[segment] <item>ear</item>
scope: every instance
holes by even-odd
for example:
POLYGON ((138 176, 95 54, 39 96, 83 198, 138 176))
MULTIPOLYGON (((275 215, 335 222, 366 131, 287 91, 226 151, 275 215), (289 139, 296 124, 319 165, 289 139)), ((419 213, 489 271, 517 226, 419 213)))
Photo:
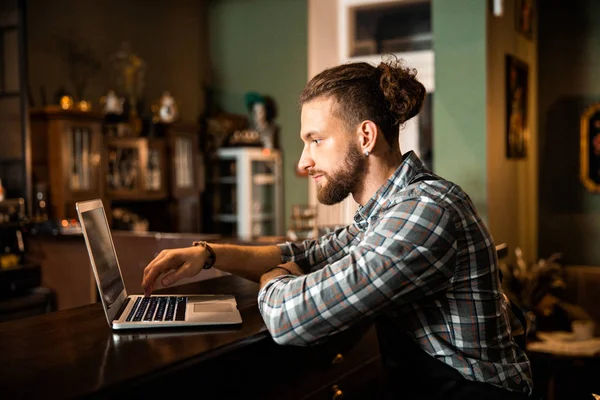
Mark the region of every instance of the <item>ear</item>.
POLYGON ((379 133, 378 126, 374 122, 369 120, 365 120, 359 124, 357 132, 359 141, 359 145, 362 153, 372 153, 376 143, 379 133))

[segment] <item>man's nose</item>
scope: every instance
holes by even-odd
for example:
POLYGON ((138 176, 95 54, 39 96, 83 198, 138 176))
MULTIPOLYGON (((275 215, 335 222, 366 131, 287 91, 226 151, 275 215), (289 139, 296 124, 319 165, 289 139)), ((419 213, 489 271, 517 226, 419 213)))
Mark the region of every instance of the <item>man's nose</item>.
POLYGON ((314 167, 314 161, 310 156, 306 150, 306 147, 302 152, 300 159, 297 166, 299 171, 307 173, 310 168, 314 167))

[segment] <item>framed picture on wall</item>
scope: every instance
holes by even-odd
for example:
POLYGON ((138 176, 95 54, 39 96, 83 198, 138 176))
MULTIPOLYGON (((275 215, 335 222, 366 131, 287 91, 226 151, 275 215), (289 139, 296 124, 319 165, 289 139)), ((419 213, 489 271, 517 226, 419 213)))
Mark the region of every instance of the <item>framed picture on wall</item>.
POLYGON ((528 120, 528 65, 524 62, 510 55, 506 55, 506 154, 507 158, 526 158, 527 154, 529 133, 528 120))
POLYGON ((534 0, 516 0, 516 13, 515 17, 516 27, 517 32, 523 35, 529 39, 532 39, 533 33, 533 22, 534 4, 534 0))
POLYGON ((585 188, 591 192, 600 193, 600 102, 587 108, 581 116, 580 141, 580 178, 585 188))

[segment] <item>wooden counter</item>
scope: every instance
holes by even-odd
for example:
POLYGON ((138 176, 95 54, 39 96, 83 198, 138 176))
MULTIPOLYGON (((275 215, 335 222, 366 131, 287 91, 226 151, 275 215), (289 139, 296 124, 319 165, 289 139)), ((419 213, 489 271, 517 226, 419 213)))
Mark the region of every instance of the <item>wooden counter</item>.
POLYGON ((359 327, 332 338, 325 344, 308 347, 280 346, 274 343, 265 327, 257 307, 258 284, 229 275, 192 283, 170 289, 169 293, 231 293, 236 295, 243 323, 235 328, 211 328, 160 329, 130 332, 111 331, 99 303, 9 322, 0 323, 0 394, 5 399, 66 398, 112 398, 125 396, 137 398, 160 394, 180 396, 184 391, 202 399, 254 398, 261 399, 332 399, 341 390, 345 399, 374 399, 381 370, 376 336, 372 326, 359 327))
MULTIPOLYGON (((59 235, 40 234, 32 235, 28 242, 32 260, 41 266, 42 276, 42 286, 52 289, 56 293, 57 309, 62 310, 89 304, 97 301, 96 285, 91 268, 84 239, 82 234, 68 235, 59 235)), ((226 238, 219 235, 198 233, 194 234, 185 233, 181 234, 150 232, 141 233, 125 231, 113 231, 112 235, 126 289, 131 294, 142 294, 141 284, 144 268, 159 252, 165 249, 191 246, 193 240, 206 240, 211 242, 249 244, 273 244, 273 241, 260 240, 256 242, 246 242, 233 238, 226 238)), ((187 283, 227 275, 227 273, 214 269, 201 272, 197 277, 184 279, 180 283, 187 283)))

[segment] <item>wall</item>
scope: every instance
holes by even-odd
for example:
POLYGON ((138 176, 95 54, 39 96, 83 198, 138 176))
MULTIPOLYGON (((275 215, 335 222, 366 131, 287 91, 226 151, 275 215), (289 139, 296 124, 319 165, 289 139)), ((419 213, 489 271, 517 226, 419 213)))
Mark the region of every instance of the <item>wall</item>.
POLYGON ((508 243, 511 260, 516 246, 522 249, 527 260, 536 261, 538 256, 537 241, 537 167, 538 163, 537 144, 537 54, 535 28, 533 38, 529 39, 516 31, 516 0, 504 1, 504 11, 502 16, 494 16, 491 12, 487 12, 487 143, 487 192, 488 224, 496 243, 508 243), (505 58, 507 53, 526 63, 529 69, 529 89, 527 99, 527 125, 529 129, 528 155, 525 159, 506 158, 506 85, 505 58))
MULTIPOLYGON (((325 69, 340 64, 339 37, 339 10, 342 3, 337 0, 308 0, 308 80, 325 69)), ((308 179, 308 202, 316 207, 317 212, 316 225, 321 226, 342 225, 351 223, 357 206, 351 195, 340 203, 332 205, 324 205, 317 200, 317 193, 316 184, 313 179, 308 179)))
POLYGON ((540 161, 539 174, 539 247, 541 257, 558 251, 562 252, 565 264, 600 265, 600 195, 586 192, 579 179, 579 138, 580 114, 590 105, 600 101, 600 27, 596 19, 600 12, 600 2, 593 0, 579 0, 566 3, 558 0, 545 0, 540 2, 539 23, 539 108, 540 139, 539 144, 540 161))
POLYGON ((489 2, 476 0, 432 0, 432 26, 434 37, 435 69, 435 91, 433 107, 434 145, 434 157, 433 164, 437 173, 461 186, 470 196, 483 218, 487 220, 488 180, 486 166, 487 145, 486 138, 486 89, 487 83, 486 62, 486 16, 489 2))
POLYGON ((300 114, 298 106, 299 95, 307 81, 307 7, 306 0, 220 0, 211 2, 209 8, 209 22, 211 83, 217 105, 226 111, 241 114, 247 114, 243 98, 245 92, 254 91, 271 96, 276 100, 278 111, 277 123, 281 126, 280 137, 283 151, 285 206, 285 218, 287 227, 292 204, 306 204, 308 200, 306 178, 295 177, 295 171, 302 149, 302 143, 299 136, 300 126, 300 114))
POLYGON ((515 30, 515 0, 504 1, 504 14, 500 17, 493 16, 490 2, 467 0, 447 1, 433 0, 433 21, 436 81, 434 104, 434 164, 438 173, 460 185, 470 196, 479 212, 491 231, 496 243, 508 243, 512 254, 517 246, 522 248, 526 259, 535 260, 537 256, 537 120, 537 62, 535 40, 528 40, 515 30), (523 160, 507 159, 505 143, 505 58, 505 54, 512 54, 529 64, 528 122, 530 129, 529 155, 523 160))
POLYGON ((92 53, 101 63, 101 70, 90 79, 84 97, 93 101, 95 107, 99 108, 99 98, 114 86, 110 57, 120 48, 122 41, 128 41, 132 51, 138 54, 146 63, 146 92, 147 103, 158 101, 163 90, 169 90, 179 103, 181 121, 196 122, 203 109, 204 94, 202 90, 206 69, 206 16, 204 1, 182 0, 172 3, 156 0, 89 0, 85 1, 67 0, 28 0, 29 70, 30 91, 35 105, 39 106, 42 101, 41 90, 45 89, 46 97, 50 102, 58 89, 63 85, 73 94, 73 89, 69 84, 66 65, 59 52, 58 38, 71 37, 79 41, 82 46, 89 47, 92 53))

